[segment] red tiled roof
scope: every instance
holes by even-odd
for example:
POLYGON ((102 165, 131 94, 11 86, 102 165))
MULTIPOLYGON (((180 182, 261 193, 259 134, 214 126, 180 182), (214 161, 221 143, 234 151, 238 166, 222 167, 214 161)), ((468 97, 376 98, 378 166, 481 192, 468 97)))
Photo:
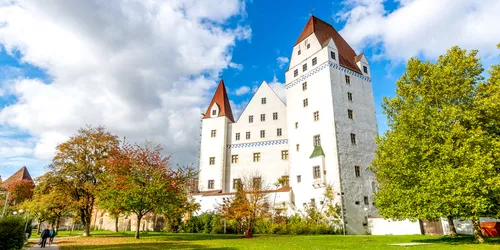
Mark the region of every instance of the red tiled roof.
POLYGON ((322 47, 326 47, 330 39, 334 41, 339 53, 339 64, 344 67, 354 71, 358 73, 362 73, 356 64, 356 53, 337 31, 336 31, 334 27, 318 18, 311 16, 299 37, 296 42, 294 46, 301 42, 310 35, 314 33, 322 47))
POLYGON ((23 167, 7 179, 2 183, 2 187, 4 188, 8 188, 10 185, 22 180, 27 180, 32 181, 32 179, 26 167, 24 165, 23 167))
POLYGON ((210 118, 210 110, 213 104, 216 103, 219 107, 220 111, 219 113, 219 117, 221 116, 225 116, 234 123, 234 120, 229 100, 223 80, 221 80, 217 88, 210 104, 207 109, 207 110, 203 118, 210 118))

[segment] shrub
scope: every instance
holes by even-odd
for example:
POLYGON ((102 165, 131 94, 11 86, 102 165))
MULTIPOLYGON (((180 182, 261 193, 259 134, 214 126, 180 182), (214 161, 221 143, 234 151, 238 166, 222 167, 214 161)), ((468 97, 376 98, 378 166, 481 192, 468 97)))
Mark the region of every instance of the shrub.
POLYGON ((23 248, 25 237, 25 224, 22 218, 10 216, 11 217, 5 217, 0 219, 0 249, 9 249, 15 250, 23 248))

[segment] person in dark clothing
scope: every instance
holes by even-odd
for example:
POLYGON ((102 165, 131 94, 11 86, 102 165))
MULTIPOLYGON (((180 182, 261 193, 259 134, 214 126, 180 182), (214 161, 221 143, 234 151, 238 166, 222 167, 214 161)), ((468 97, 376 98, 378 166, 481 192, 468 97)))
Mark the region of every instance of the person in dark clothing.
POLYGON ((47 239, 48 238, 50 237, 50 233, 49 228, 47 225, 46 228, 42 231, 41 235, 41 239, 42 239, 40 244, 41 248, 45 248, 46 243, 47 239))

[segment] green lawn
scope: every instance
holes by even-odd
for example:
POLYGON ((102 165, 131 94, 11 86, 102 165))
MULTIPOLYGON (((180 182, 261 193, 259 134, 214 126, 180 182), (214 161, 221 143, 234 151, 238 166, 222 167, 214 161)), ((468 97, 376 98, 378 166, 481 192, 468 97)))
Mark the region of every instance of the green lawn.
MULTIPOLYGON (((93 232, 91 237, 69 237, 69 232, 60 232, 56 240, 61 249, 65 250, 94 249, 102 250, 135 249, 247 249, 349 249, 405 249, 409 247, 393 246, 389 244, 402 243, 430 243, 426 245, 413 246, 409 249, 500 249, 500 238, 488 239, 486 244, 472 244, 472 237, 459 237, 452 239, 447 237, 415 235, 409 236, 352 236, 332 235, 296 236, 258 235, 250 239, 246 239, 239 235, 184 234, 171 234, 150 232, 142 235, 140 240, 133 239, 133 232, 122 233, 102 232, 93 232)), ((80 232, 73 232, 71 236, 75 235, 80 232)))

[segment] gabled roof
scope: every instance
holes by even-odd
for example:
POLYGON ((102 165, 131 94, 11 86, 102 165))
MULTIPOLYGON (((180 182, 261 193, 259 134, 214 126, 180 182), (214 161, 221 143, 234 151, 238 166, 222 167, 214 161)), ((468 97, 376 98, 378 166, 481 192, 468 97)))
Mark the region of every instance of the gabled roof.
POLYGON ((208 118, 210 118, 210 111, 213 104, 217 104, 218 105, 220 110, 219 115, 219 117, 224 116, 225 116, 234 123, 234 120, 229 100, 225 86, 223 80, 221 80, 217 88, 210 104, 208 107, 203 119, 208 118))
POLYGON ((306 38, 314 33, 322 47, 327 46, 330 39, 332 39, 336 46, 338 50, 339 54, 339 64, 344 67, 354 71, 358 73, 362 73, 356 64, 356 53, 337 31, 329 24, 325 22, 314 16, 311 16, 299 37, 296 42, 294 46, 301 42, 306 38))
POLYGON ((2 187, 7 188, 12 184, 13 184, 19 181, 24 180, 32 181, 32 179, 26 167, 24 165, 23 167, 7 179, 2 183, 2 187))

